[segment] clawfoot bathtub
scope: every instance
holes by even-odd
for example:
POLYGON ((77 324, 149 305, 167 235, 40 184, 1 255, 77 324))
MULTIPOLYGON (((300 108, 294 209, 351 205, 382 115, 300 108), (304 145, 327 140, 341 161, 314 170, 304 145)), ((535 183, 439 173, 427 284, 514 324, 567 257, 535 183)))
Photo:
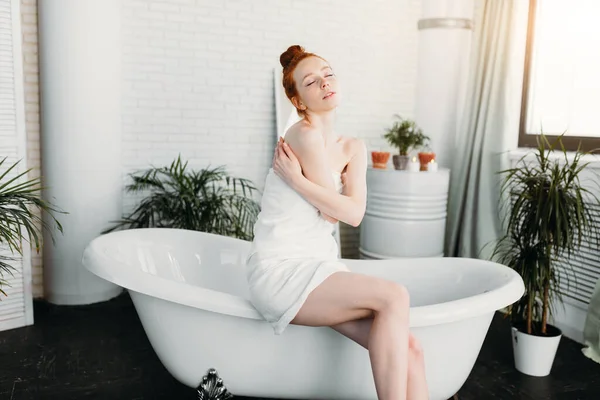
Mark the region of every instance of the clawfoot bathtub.
MULTIPOLYGON (((83 263, 89 271, 128 290, 153 349, 168 371, 183 384, 196 389, 209 369, 214 368, 228 391, 235 395, 284 399, 377 399, 367 350, 330 328, 291 325, 278 337, 249 302, 244 263, 250 243, 233 238, 187 230, 150 228, 119 231, 100 236, 90 242, 83 253, 83 263)), ((455 258, 418 258, 395 260, 344 260, 352 271, 386 278, 406 285, 411 296, 410 329, 422 343, 431 400, 446 400, 461 388, 471 371, 480 350, 495 311, 515 302, 522 296, 524 289, 520 276, 505 266, 480 260, 455 258)))

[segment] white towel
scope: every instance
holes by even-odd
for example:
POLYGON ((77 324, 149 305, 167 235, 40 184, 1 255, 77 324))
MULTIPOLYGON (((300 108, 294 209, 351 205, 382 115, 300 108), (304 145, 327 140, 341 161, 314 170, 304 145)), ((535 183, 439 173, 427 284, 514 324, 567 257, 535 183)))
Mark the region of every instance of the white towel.
MULTIPOLYGON (((250 292, 250 300, 257 310, 273 327, 275 334, 281 334, 300 309, 311 292, 330 275, 338 271, 349 271, 339 259, 338 245, 333 235, 333 225, 322 217, 319 210, 302 197, 270 169, 267 176, 261 202, 261 211, 254 226, 254 237, 247 261, 247 276, 250 292)), ((342 189, 341 176, 337 171, 331 172, 338 191, 342 189)))

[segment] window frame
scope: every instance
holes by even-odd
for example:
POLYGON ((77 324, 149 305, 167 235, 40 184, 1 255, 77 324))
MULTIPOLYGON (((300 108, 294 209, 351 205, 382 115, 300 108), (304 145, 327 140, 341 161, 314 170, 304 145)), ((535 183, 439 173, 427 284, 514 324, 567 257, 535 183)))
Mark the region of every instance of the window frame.
MULTIPOLYGON (((524 71, 522 88, 521 109, 518 140, 518 147, 523 148, 534 148, 538 146, 537 140, 542 136, 539 134, 526 134, 526 127, 528 108, 528 94, 530 83, 532 51, 534 43, 534 35, 537 0, 529 0, 528 18, 526 40, 524 66, 524 71)), ((567 151, 576 151, 578 148, 585 152, 600 153, 600 137, 578 136, 569 136, 565 135, 562 139, 563 145, 567 151)), ((551 144, 555 142, 561 134, 543 132, 551 144)))

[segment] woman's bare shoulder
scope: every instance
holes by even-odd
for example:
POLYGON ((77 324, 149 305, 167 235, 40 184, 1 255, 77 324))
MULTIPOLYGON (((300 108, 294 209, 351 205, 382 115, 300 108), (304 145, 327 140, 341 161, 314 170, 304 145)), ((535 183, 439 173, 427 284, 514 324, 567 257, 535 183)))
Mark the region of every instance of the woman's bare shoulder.
POLYGON ((315 127, 302 120, 296 123, 289 128, 285 133, 284 140, 292 146, 297 145, 313 144, 320 140, 322 143, 322 135, 318 128, 315 127))
POLYGON ((340 137, 340 141, 341 143, 345 160, 345 165, 341 172, 345 173, 348 167, 351 162, 357 162, 361 164, 365 162, 361 160, 364 156, 362 155, 366 154, 366 146, 363 140, 359 138, 353 137, 340 137))
POLYGON ((303 120, 297 122, 293 125, 286 131, 284 138, 286 140, 298 140, 306 136, 310 137, 314 137, 320 134, 319 130, 307 122, 303 120))
POLYGON ((344 141, 343 145, 344 147, 344 151, 350 160, 356 156, 363 156, 366 152, 366 145, 362 139, 355 137, 344 137, 342 140, 344 141))

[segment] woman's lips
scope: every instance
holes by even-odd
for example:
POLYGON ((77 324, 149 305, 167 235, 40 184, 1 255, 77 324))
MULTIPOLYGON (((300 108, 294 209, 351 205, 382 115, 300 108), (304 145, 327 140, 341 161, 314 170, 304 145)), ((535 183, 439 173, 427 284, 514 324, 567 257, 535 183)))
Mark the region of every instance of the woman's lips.
POLYGON ((324 95, 323 99, 327 99, 331 97, 337 93, 335 92, 330 92, 325 96, 324 95))

